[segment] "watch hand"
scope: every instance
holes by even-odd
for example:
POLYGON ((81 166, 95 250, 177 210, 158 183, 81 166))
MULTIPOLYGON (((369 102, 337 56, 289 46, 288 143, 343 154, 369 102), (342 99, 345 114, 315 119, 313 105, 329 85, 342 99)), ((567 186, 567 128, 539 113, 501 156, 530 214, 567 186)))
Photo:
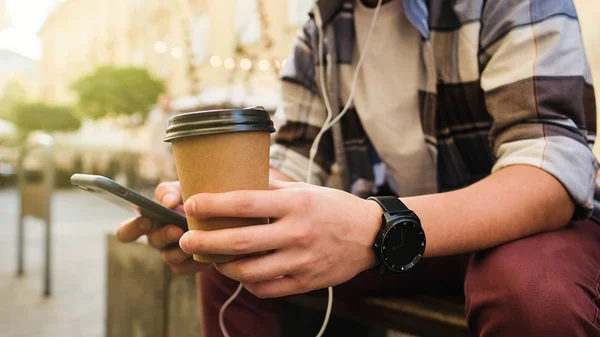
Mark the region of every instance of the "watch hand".
POLYGON ((400 229, 401 233, 401 245, 403 245, 404 238, 403 237, 404 230, 402 229, 400 229))
POLYGON ((397 245, 392 247, 392 250, 396 250, 402 247, 403 245, 403 232, 405 231, 401 230, 400 231, 401 234, 400 239, 400 244, 397 245))

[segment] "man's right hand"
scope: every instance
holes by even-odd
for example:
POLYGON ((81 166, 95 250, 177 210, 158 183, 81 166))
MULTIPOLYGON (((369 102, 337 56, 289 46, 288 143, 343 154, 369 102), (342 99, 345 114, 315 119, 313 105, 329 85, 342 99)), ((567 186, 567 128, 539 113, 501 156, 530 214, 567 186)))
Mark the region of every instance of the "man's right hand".
MULTIPOLYGON (((186 253, 179 247, 178 243, 185 231, 174 225, 169 225, 160 227, 150 219, 142 217, 137 217, 126 221, 119 227, 116 234, 118 239, 122 242, 131 242, 136 240, 143 235, 147 235, 149 244, 160 251, 162 258, 170 267, 174 273, 181 274, 192 274, 202 270, 208 265, 200 263, 193 260, 191 255, 186 253)), ((166 182, 158 185, 155 191, 155 196, 159 203, 184 215, 181 191, 179 182, 166 182)))

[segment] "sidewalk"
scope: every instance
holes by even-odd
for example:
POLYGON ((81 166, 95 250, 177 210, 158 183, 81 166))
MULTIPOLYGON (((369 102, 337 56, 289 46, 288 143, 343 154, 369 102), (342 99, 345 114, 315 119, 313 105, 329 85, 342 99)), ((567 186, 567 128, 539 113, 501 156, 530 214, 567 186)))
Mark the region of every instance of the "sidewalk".
POLYGON ((47 300, 41 295, 42 291, 43 223, 31 219, 26 224, 25 277, 19 278, 15 277, 16 265, 16 234, 19 204, 16 191, 12 189, 0 189, 0 336, 5 337, 104 337, 105 305, 105 235, 114 231, 120 222, 130 216, 127 212, 109 204, 88 193, 74 189, 60 190, 55 193, 52 210, 54 223, 53 276, 53 295, 47 300))

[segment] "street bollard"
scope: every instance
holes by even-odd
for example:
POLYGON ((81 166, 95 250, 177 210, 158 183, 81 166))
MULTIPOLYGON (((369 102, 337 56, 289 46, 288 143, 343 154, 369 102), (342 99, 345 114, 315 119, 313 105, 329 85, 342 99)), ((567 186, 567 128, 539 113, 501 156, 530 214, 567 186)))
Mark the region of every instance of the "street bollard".
POLYGON ((17 253, 17 275, 21 277, 24 273, 24 236, 25 218, 29 216, 44 221, 46 226, 45 236, 43 290, 44 296, 50 296, 51 290, 51 196, 54 185, 55 175, 53 147, 53 138, 45 134, 35 134, 28 138, 26 143, 21 152, 18 164, 18 182, 20 202, 20 208, 18 224, 17 253))

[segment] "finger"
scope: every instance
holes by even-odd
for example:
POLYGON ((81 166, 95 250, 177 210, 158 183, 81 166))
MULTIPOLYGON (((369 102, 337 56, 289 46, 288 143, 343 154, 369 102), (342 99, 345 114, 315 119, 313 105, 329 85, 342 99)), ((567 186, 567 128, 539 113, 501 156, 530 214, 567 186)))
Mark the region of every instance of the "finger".
POLYGON ((286 214, 290 207, 290 194, 288 190, 267 190, 265 191, 237 191, 222 193, 203 193, 194 195, 187 200, 184 207, 186 215, 199 219, 217 217, 240 217, 263 218, 271 217, 275 218, 279 218, 286 214))
POLYGON ((158 201, 164 206, 168 208, 173 209, 184 202, 182 200, 181 190, 179 182, 163 182, 158 185, 155 191, 155 196, 158 201))
POLYGON ((174 208, 172 208, 174 211, 185 216, 185 214, 183 204, 180 204, 178 205, 174 208))
POLYGON ((189 254, 185 252, 179 247, 178 246, 175 248, 167 249, 162 252, 161 256, 163 260, 164 261, 169 264, 179 264, 192 259, 192 255, 189 254))
POLYGON ((122 242, 131 242, 136 240, 143 235, 147 234, 155 227, 151 220, 143 217, 138 217, 127 220, 120 225, 116 232, 117 238, 122 242))
POLYGON ((179 241, 184 232, 182 229, 174 225, 169 225, 158 229, 148 234, 148 241, 151 246, 157 249, 162 250, 171 243, 175 243, 179 241))
POLYGON ((295 240, 295 235, 284 226, 278 223, 273 224, 257 225, 234 228, 209 231, 192 230, 185 233, 179 242, 182 249, 186 252, 192 254, 211 254, 242 255, 279 249, 293 244, 295 240))
POLYGON ((244 284, 245 288, 259 298, 275 298, 299 294, 308 292, 310 290, 306 288, 294 278, 289 276, 284 276, 279 278, 257 283, 252 283, 244 284))
POLYGON ((224 275, 230 278, 245 283, 258 283, 274 279, 283 276, 291 274, 296 270, 294 260, 294 256, 290 255, 289 251, 276 251, 268 254, 255 257, 241 259, 226 263, 216 265, 217 269, 224 275))
POLYGON ((211 266, 211 264, 207 264, 198 262, 194 260, 187 260, 179 264, 169 264, 169 266, 175 274, 180 274, 184 275, 189 274, 194 274, 203 270, 211 266))

